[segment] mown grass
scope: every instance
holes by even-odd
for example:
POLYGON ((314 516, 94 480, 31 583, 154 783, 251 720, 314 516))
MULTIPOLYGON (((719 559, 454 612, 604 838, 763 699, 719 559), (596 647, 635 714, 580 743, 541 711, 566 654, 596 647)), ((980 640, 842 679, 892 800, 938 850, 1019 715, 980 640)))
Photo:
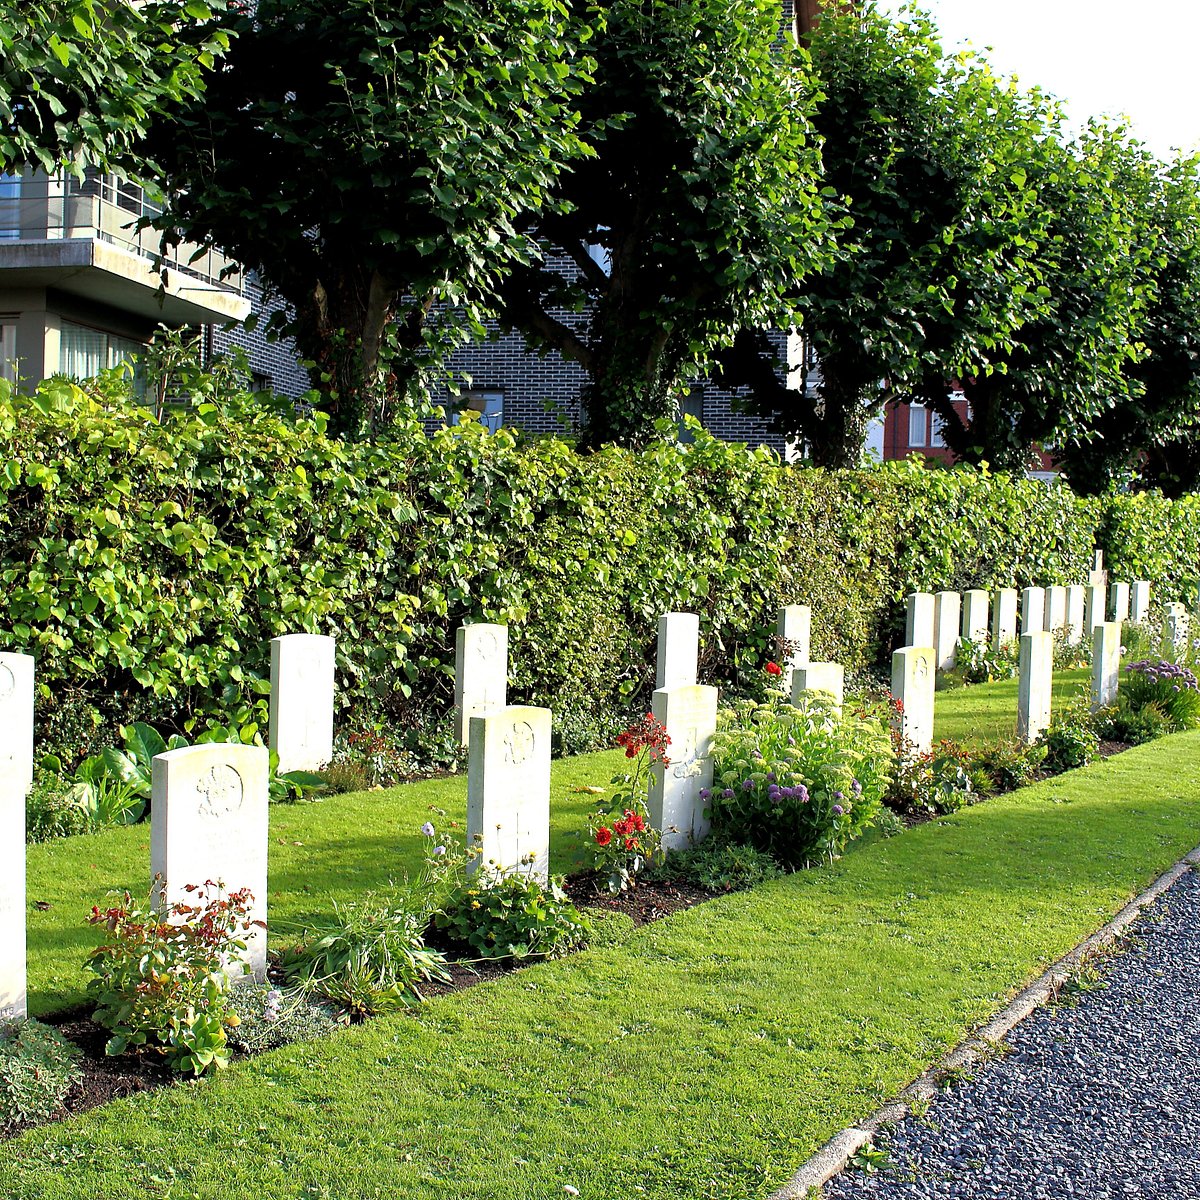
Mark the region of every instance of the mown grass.
MULTIPOLYGON (((1018 693, 1018 680, 1014 678, 936 692, 935 701, 935 738, 975 744, 1016 737, 1018 693)), ((1090 688, 1090 670, 1085 668, 1055 672, 1052 699, 1052 712, 1057 710, 1078 695, 1086 696, 1090 688)))
MULTIPOLYGON (((895 1092, 1043 967, 1093 930, 1157 873, 1200 841, 1200 732, 1170 738, 859 849, 838 863, 701 906, 638 931, 624 947, 589 952, 434 1001, 412 1015, 388 1018, 236 1065, 216 1078, 128 1099, 0 1146, 0 1194, 15 1200, 327 1198, 560 1198, 569 1184, 586 1200, 631 1196, 721 1200, 770 1194, 824 1138, 895 1092)), ((315 847, 290 861, 299 878, 315 847)))

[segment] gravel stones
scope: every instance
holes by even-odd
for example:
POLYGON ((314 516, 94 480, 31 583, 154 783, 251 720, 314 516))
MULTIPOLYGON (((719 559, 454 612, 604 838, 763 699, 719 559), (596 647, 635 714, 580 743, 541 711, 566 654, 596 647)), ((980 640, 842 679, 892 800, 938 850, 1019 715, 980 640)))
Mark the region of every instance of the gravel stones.
POLYGON ((1009 1034, 1010 1053, 980 1067, 973 1078, 946 1089, 923 1117, 910 1117, 874 1141, 887 1152, 887 1163, 869 1177, 850 1168, 825 1186, 827 1200, 974 1200, 980 1198, 1118 1200, 1193 1200, 1200 1197, 1200 928, 1200 873, 1188 871, 1133 924, 1127 948, 1065 990, 1062 1003, 1036 1011, 1009 1034))

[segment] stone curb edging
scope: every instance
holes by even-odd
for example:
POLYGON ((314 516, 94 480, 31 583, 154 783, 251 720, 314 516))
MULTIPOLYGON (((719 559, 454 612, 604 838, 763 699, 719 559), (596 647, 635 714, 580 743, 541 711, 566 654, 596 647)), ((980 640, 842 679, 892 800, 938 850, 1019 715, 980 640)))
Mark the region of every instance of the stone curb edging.
POLYGON ((1200 847, 1195 848, 1121 909, 1111 920, 1049 967, 1039 978, 1020 992, 1009 1004, 870 1117, 837 1133, 802 1165, 795 1175, 771 1196, 769 1200, 808 1200, 828 1181, 845 1169, 849 1161, 885 1125, 894 1124, 910 1114, 914 1104, 926 1104, 938 1094, 940 1082, 947 1076, 992 1057, 994 1048, 1016 1025, 1056 996, 1059 990, 1090 956, 1112 943, 1132 924, 1142 910, 1164 893, 1190 869, 1200 869, 1200 847))

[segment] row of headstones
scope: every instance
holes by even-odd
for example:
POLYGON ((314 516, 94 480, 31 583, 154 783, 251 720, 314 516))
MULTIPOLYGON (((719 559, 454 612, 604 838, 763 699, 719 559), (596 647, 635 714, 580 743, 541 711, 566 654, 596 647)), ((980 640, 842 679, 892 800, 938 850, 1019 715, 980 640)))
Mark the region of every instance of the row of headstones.
POLYGON ((1151 584, 1147 581, 1115 582, 1108 591, 1101 585, 1075 585, 996 590, 994 604, 988 591, 977 588, 966 592, 913 593, 906 597, 906 646, 933 646, 938 671, 953 669, 960 640, 983 644, 989 641, 989 614, 990 610, 990 643, 994 647, 1017 641, 1020 614, 1020 633, 1063 631, 1069 644, 1078 646, 1103 621, 1143 623, 1149 617, 1151 584))
MULTIPOLYGON (((226 881, 230 888, 249 887, 254 899, 251 919, 266 922, 267 823, 271 750, 279 754, 279 771, 314 770, 328 764, 332 755, 334 639, 301 633, 272 640, 269 747, 216 743, 180 748, 155 757, 152 764, 151 877, 166 880, 160 899, 169 905, 190 899, 183 886, 210 879, 226 881)), ((26 1016, 25 802, 33 777, 34 658, 23 654, 0 654, 0 1023, 26 1016)), ((248 936, 250 965, 256 976, 265 979, 266 932, 256 925, 248 936)))

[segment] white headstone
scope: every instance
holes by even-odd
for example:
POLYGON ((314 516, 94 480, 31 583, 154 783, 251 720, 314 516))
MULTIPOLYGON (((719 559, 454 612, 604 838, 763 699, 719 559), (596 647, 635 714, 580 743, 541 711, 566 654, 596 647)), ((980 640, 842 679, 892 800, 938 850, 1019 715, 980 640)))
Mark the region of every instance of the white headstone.
POLYGON ((958 592, 942 591, 935 595, 934 634, 935 661, 938 670, 946 671, 952 669, 955 664, 961 617, 961 597, 958 592))
POLYGON ((1190 620, 1186 607, 1180 602, 1171 602, 1165 605, 1163 639, 1163 654, 1175 660, 1187 650, 1190 620))
POLYGON ((268 746, 279 755, 277 770, 281 773, 297 770, 315 771, 329 765, 333 754, 335 639, 326 635, 291 634, 272 639, 270 645, 270 712, 268 746))
POLYGON ((1057 584, 1047 589, 1046 598, 1046 608, 1047 612, 1046 627, 1047 631, 1053 633, 1067 628, 1067 588, 1057 584))
POLYGON ((797 668, 806 664, 810 657, 811 627, 811 608, 806 605, 789 605, 780 609, 777 626, 777 634, 795 647, 791 653, 781 665, 784 672, 780 681, 782 690, 790 695, 792 672, 797 668))
POLYGON ((26 940, 25 791, 7 771, 0 781, 0 1027, 9 1021, 20 1020, 26 1016, 26 940))
MULTIPOLYGON (((226 894, 247 887, 252 894, 251 919, 267 922, 267 881, 269 753, 266 747, 218 743, 196 745, 162 753, 152 760, 151 853, 152 873, 166 880, 161 896, 166 903, 194 903, 194 896, 184 890, 189 884, 203 885, 209 880, 222 884, 226 894)), ((247 937, 251 970, 260 981, 266 978, 266 929, 256 928, 247 937)))
POLYGON ((1151 589, 1150 581, 1133 581, 1131 588, 1131 620, 1135 623, 1143 623, 1147 621, 1149 616, 1151 589))
POLYGON ((681 849, 703 840, 710 829, 700 791, 711 788, 713 779, 712 740, 716 730, 718 691, 715 687, 693 686, 655 690, 652 699, 652 714, 666 727, 670 742, 667 751, 669 765, 655 764, 651 766, 648 811, 651 825, 660 830, 664 850, 681 849))
POLYGON ((1129 620, 1130 610, 1130 585, 1126 582, 1114 582, 1111 586, 1111 619, 1116 622, 1123 622, 1129 620))
POLYGON ((1038 587, 1030 587, 1024 589, 1021 594, 1021 634, 1045 631, 1046 615, 1046 598, 1045 589, 1038 587))
POLYGON ((456 632, 455 717, 456 735, 461 745, 469 745, 471 718, 493 712, 506 706, 508 674, 508 629, 506 625, 489 623, 476 623, 459 627, 456 632))
POLYGON ((1066 622, 1068 641, 1070 645, 1077 646, 1083 643, 1084 637, 1086 610, 1086 588, 1082 585, 1071 585, 1066 588, 1067 598, 1067 609, 1066 622))
POLYGON ((1093 631, 1092 679, 1091 700, 1093 709, 1098 709, 1115 703, 1118 691, 1121 641, 1121 624, 1117 622, 1101 622, 1093 631))
POLYGON ((11 781, 8 786, 18 789, 23 799, 30 788, 33 778, 34 661, 31 655, 4 652, 0 657, 0 776, 11 781))
POLYGON ((984 643, 988 640, 989 624, 990 596, 986 590, 972 589, 964 593, 963 598, 961 634, 962 638, 970 642, 984 643))
POLYGON ((1017 734, 1026 743, 1033 743, 1050 724, 1054 646, 1053 636, 1048 630, 1021 635, 1020 644, 1017 734))
POLYGON ((810 663, 794 672, 791 693, 791 703, 798 705, 804 693, 818 691, 828 693, 833 696, 839 711, 844 703, 844 666, 836 663, 810 663))
POLYGON ((1088 586, 1107 589, 1108 575, 1103 563, 1103 551, 1095 551, 1093 559, 1093 565, 1088 577, 1088 586))
POLYGON ((656 689, 695 686, 697 682, 697 669, 699 646, 699 616, 693 613, 671 612, 660 617, 658 632, 656 680, 656 689))
POLYGON ((26 796, 33 780, 34 657, 22 654, 0 653, 0 1024, 26 1017, 26 796))
POLYGON ((551 759, 551 710, 542 707, 509 706, 471 717, 468 763, 468 838, 471 845, 480 844, 482 868, 501 874, 531 874, 545 884, 549 878, 549 822, 551 759))
POLYGON ((906 596, 906 645, 934 646, 935 597, 932 593, 916 592, 906 596))
POLYGON ((931 750, 933 737, 935 676, 934 663, 934 650, 930 647, 905 647, 894 651, 892 661, 892 693, 895 699, 901 702, 902 709, 900 717, 901 733, 920 754, 931 750))
POLYGON ((1105 611, 1106 587, 1090 585, 1085 589, 1085 634, 1090 637, 1093 630, 1099 625, 1104 623, 1105 611))
POLYGON ((1018 592, 1014 589, 998 589, 995 594, 995 601, 993 613, 992 640, 993 648, 998 649, 1003 644, 1015 642, 1017 637, 1018 592))

